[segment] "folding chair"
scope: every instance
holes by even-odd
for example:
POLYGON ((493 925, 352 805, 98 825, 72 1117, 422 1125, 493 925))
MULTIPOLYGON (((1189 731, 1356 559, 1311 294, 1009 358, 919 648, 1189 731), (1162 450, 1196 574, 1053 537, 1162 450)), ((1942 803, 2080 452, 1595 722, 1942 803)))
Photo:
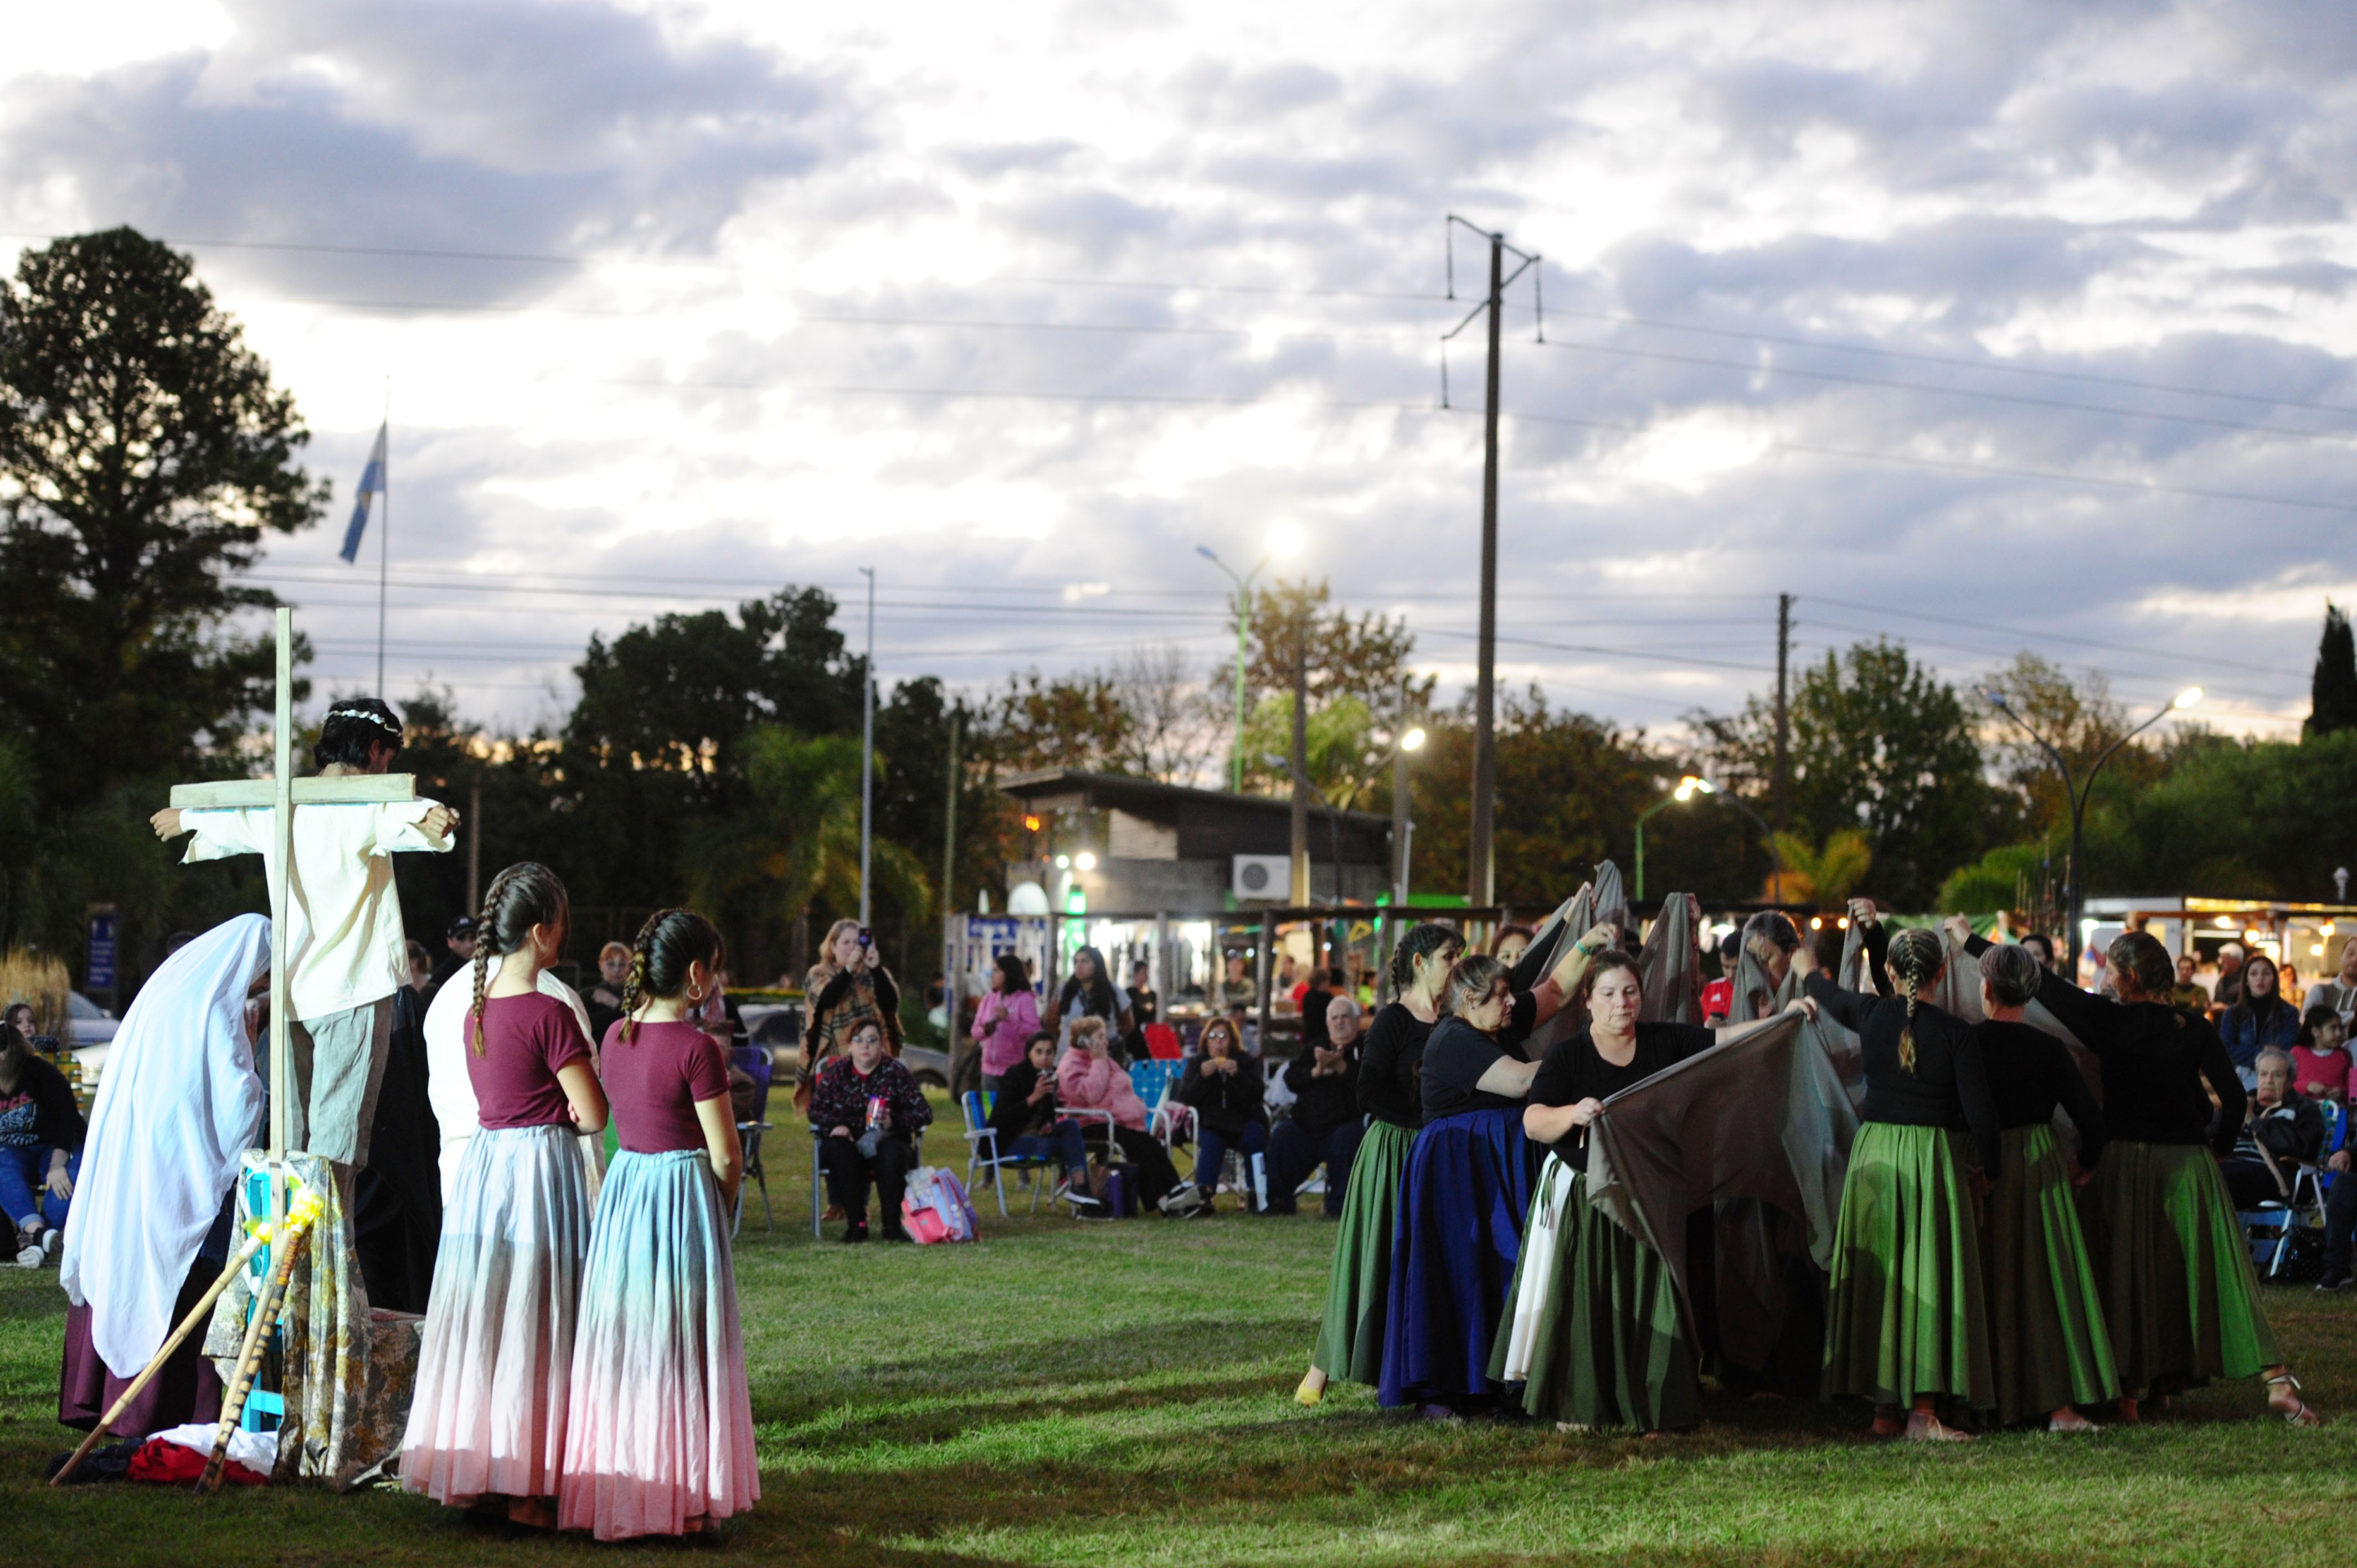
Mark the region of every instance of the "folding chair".
MULTIPOLYGON (((997 1145, 997 1132, 990 1119, 996 1094, 990 1091, 968 1090, 958 1098, 965 1124, 964 1136, 970 1151, 965 1181, 970 1193, 974 1188, 977 1170, 989 1175, 1003 1219, 1008 1213, 1004 1195, 1002 1173, 1008 1170, 1024 1171, 1043 1170, 1053 1162, 1044 1155, 1001 1155, 997 1145)), ((1036 1215, 1042 1182, 1032 1181, 1029 1213, 1036 1215)))
MULTIPOLYGON (((733 1047, 729 1053, 731 1065, 748 1073, 755 1081, 755 1093, 751 1119, 737 1122, 745 1165, 745 1178, 759 1187, 763 1206, 765 1230, 774 1229, 774 1219, 766 1186, 766 1173, 762 1159, 762 1135, 771 1128, 766 1121, 766 1104, 773 1077, 773 1060, 766 1046, 733 1047)), ((740 1231, 746 1189, 741 1181, 732 1221, 732 1239, 740 1231)))

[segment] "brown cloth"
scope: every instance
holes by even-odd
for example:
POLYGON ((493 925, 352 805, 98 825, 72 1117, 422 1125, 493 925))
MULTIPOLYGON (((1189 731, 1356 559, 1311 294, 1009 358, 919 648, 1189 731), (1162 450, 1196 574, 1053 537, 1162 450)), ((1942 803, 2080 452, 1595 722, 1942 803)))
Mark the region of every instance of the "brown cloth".
MULTIPOLYGON (((1607 1100, 1590 1132, 1587 1192, 1592 1204, 1663 1256, 1696 1342, 1704 1339, 1690 1282, 1686 1216, 1710 1205, 1745 1199, 1781 1212, 1803 1228, 1808 1257, 1818 1270, 1829 1270, 1847 1155, 1858 1124, 1856 1112, 1823 1046, 1795 1016, 1738 1042, 1715 1047, 1607 1100)), ((1783 1327, 1772 1300, 1761 1300, 1760 1313, 1721 1308, 1717 1315, 1727 1357, 1740 1365, 1760 1365, 1783 1327)), ((1750 1271, 1738 1267, 1732 1281, 1723 1256, 1718 1291, 1741 1297, 1781 1294, 1764 1280, 1758 1290, 1742 1285, 1750 1271)), ((1777 1252, 1770 1237, 1761 1237, 1763 1256, 1777 1252)))

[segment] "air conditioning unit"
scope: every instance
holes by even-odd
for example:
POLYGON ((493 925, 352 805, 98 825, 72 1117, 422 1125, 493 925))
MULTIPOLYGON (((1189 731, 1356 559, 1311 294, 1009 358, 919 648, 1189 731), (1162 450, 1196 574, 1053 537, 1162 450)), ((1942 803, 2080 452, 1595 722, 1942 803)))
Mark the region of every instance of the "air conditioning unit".
POLYGON ((1232 893, 1239 900, 1282 901, 1290 895, 1291 857, 1282 854, 1240 854, 1232 856, 1232 893))

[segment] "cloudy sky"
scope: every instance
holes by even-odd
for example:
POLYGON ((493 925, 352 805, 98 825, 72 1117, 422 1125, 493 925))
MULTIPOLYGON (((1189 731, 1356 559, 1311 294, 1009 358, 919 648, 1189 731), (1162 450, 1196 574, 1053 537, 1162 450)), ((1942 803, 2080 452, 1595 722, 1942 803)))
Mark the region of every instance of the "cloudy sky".
MULTIPOLYGON (((1448 348, 1443 219, 1455 212, 1543 257, 1544 336, 1527 276, 1511 294, 1502 360, 1501 678, 1657 733, 1772 680, 1776 594, 1793 593, 1802 656, 1888 632, 1961 680, 2031 647, 2150 703, 2198 681, 2221 727, 2279 735, 2298 724, 2325 598, 2357 599, 2352 195, 2357 179, 2357 11, 2331 4, 1455 4, 805 6, 241 0, 62 6, 0 2, 0 228, 9 247, 124 221, 182 244, 300 403, 336 516, 268 556, 336 688, 374 684, 375 575, 335 560, 350 494, 389 395, 393 424, 391 695, 447 681, 470 714, 525 724, 560 713, 587 634, 796 582, 856 598, 876 567, 879 668, 979 687, 1022 665, 1067 670, 1166 639, 1218 657, 1225 582, 1197 545, 1244 568, 1279 547, 1351 605, 1405 615, 1446 690, 1470 678, 1481 456, 1480 324, 1448 348)), ((1458 293, 1481 286, 1486 247, 1458 231, 1458 293)))

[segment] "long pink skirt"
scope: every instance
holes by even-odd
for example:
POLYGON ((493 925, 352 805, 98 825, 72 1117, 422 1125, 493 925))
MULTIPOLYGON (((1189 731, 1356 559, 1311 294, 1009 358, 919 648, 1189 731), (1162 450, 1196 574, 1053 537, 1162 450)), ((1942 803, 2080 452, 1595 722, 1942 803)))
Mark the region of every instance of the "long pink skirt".
POLYGON ((558 1511, 560 1529, 592 1530, 599 1540, 681 1532, 690 1519, 721 1520, 751 1508, 760 1494, 726 1213, 703 1151, 616 1155, 603 1184, 585 1275, 558 1511))
POLYGON ((569 1126, 481 1130, 468 1142, 445 1216, 400 1470, 404 1487, 450 1506, 468 1507, 481 1496, 554 1497, 559 1492, 583 1264, 591 1228, 583 1163, 569 1126))

